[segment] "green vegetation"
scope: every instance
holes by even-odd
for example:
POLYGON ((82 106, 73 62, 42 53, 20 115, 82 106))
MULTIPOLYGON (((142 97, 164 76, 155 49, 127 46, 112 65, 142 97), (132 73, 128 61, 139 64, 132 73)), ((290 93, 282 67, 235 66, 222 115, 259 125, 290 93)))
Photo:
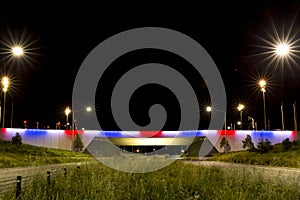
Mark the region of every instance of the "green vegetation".
POLYGON ((15 145, 21 145, 22 143, 22 138, 20 134, 18 133, 16 133, 16 135, 12 137, 12 144, 15 145))
POLYGON ((72 162, 79 162, 84 160, 91 159, 90 155, 84 153, 74 152, 63 150, 52 149, 22 144, 15 145, 8 141, 4 141, 0 140, 0 168, 18 167, 23 166, 33 166, 49 164, 54 164, 72 162))
POLYGON ((84 145, 82 141, 81 135, 79 134, 77 134, 74 142, 74 150, 78 152, 81 152, 84 147, 84 145))
MULTIPOLYGON (((207 160, 210 160, 227 162, 242 163, 252 164, 265 165, 276 166, 289 167, 293 167, 300 168, 300 141, 296 141, 289 143, 286 140, 283 144, 279 144, 273 145, 271 149, 270 149, 265 153, 261 153, 258 151, 255 152, 251 151, 245 151, 231 152, 227 154, 213 154, 215 155, 207 160)), ((268 148, 270 147, 265 147, 268 148)))
POLYGON ((221 140, 220 144, 220 148, 223 148, 224 149, 224 153, 226 153, 230 151, 230 146, 226 138, 224 136, 221 140))
POLYGON ((258 143, 257 142, 257 147, 256 151, 262 154, 265 153, 269 152, 273 147, 270 141, 267 139, 263 140, 265 139, 260 139, 258 143))
POLYGON ((289 139, 290 138, 286 138, 282 143, 283 150, 286 151, 290 150, 293 144, 289 139))
POLYGON ((248 150, 249 151, 254 151, 256 150, 253 141, 252 143, 252 139, 250 135, 247 135, 245 139, 242 141, 243 145, 243 148, 248 150))
MULTIPOLYGON (((215 167, 207 168, 177 161, 167 167, 160 170, 149 173, 133 174, 114 170, 99 163, 97 164, 83 165, 79 168, 69 169, 66 177, 62 174, 52 178, 49 186, 45 177, 36 178, 23 189, 21 199, 70 199, 74 200, 89 199, 112 199, 116 200, 137 199, 231 199, 262 199, 266 200, 271 199, 298 199, 300 195, 299 187, 296 180, 284 180, 284 177, 276 176, 271 177, 265 176, 261 172, 254 169, 247 169, 241 168, 224 170, 215 167)), ((13 191, 2 198, 4 199, 15 199, 15 192, 13 191)))

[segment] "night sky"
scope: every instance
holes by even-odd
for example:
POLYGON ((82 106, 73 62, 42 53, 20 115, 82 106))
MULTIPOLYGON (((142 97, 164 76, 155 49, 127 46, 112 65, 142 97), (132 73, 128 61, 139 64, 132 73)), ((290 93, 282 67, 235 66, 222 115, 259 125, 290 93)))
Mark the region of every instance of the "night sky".
MULTIPOLYGON (((276 69, 267 61, 263 62, 265 56, 252 56, 264 50, 254 46, 266 44, 256 36, 268 38, 268 33, 273 33, 271 20, 280 31, 290 26, 294 17, 297 16, 291 33, 299 37, 300 23, 299 3, 295 1, 284 1, 277 3, 270 1, 262 1, 258 3, 244 3, 240 5, 233 4, 199 5, 193 9, 184 7, 175 9, 163 9, 157 4, 146 9, 146 5, 140 5, 141 9, 134 8, 118 11, 112 8, 98 7, 93 9, 91 5, 78 9, 57 7, 48 11, 45 5, 38 9, 21 7, 7 8, 2 8, 0 14, 0 41, 6 40, 11 37, 18 38, 23 34, 32 43, 29 47, 31 62, 22 61, 18 63, 6 64, 5 56, 1 55, 2 74, 6 73, 14 77, 15 85, 15 91, 9 93, 6 103, 6 126, 10 126, 11 102, 14 101, 14 127, 21 127, 24 119, 28 120, 30 126, 35 127, 36 122, 40 122, 40 127, 50 126, 55 129, 55 123, 59 121, 63 123, 65 119, 64 110, 66 106, 71 106, 73 84, 78 70, 82 62, 92 49, 104 40, 115 34, 129 29, 149 26, 170 28, 186 34, 201 44, 214 60, 222 76, 226 88, 228 108, 227 117, 227 124, 235 122, 240 118, 236 108, 239 102, 246 104, 243 117, 252 116, 257 120, 259 130, 263 125, 263 112, 262 95, 257 88, 255 76, 264 75, 270 77, 271 89, 266 93, 267 117, 270 121, 271 129, 281 128, 280 106, 283 98, 286 122, 286 129, 293 129, 293 101, 300 105, 300 79, 299 75, 300 67, 295 64, 283 70, 280 66, 276 69)), ((122 66, 132 67, 140 64, 154 61, 172 66, 176 69, 176 65, 188 65, 174 55, 150 49, 131 53, 117 60, 113 65, 102 81, 105 85, 99 85, 96 100, 97 108, 101 108, 98 114, 105 117, 101 124, 104 129, 114 130, 119 128, 110 118, 109 104, 109 90, 120 75, 126 71, 122 66)), ((170 113, 165 130, 177 130, 179 121, 178 103, 170 91, 156 85, 142 87, 132 98, 132 115, 140 125, 148 122, 143 112, 147 113, 147 106, 157 102, 166 106, 170 113), (139 103, 140 98, 147 96, 147 101, 139 103)), ((206 86, 201 77, 188 70, 183 72, 191 82, 198 96, 201 112, 209 101, 206 86)), ((200 129, 207 128, 207 115, 200 114, 203 121, 199 124, 200 129)), ((295 58, 295 62, 299 63, 299 59, 295 58)))

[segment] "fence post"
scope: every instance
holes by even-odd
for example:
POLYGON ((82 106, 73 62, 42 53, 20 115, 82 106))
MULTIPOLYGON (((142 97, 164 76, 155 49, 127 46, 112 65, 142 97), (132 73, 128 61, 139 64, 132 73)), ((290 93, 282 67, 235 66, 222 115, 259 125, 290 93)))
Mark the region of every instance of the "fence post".
POLYGON ((68 169, 64 168, 64 177, 68 176, 67 175, 67 170, 68 169))
POLYGON ((16 192, 16 199, 20 199, 19 198, 21 194, 21 184, 22 176, 17 176, 16 192))
POLYGON ((50 171, 47 171, 47 182, 49 186, 50 184, 50 171))

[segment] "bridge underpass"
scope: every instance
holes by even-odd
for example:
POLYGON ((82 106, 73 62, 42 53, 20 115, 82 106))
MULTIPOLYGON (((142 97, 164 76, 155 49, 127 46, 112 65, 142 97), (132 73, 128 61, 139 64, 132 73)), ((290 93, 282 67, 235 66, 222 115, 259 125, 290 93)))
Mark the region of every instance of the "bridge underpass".
POLYGON ((209 148, 209 153, 213 153, 218 151, 214 147, 206 137, 184 138, 109 138, 97 137, 88 145, 87 150, 100 156, 108 156, 119 155, 123 153, 129 153, 149 155, 180 155, 199 156, 199 152, 204 140, 206 143, 206 147, 209 148))

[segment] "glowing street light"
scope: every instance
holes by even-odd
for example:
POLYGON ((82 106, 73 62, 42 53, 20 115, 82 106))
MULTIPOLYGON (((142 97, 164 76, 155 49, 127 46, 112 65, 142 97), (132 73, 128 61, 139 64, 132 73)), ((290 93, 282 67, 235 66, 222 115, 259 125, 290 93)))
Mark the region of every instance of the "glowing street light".
MULTIPOLYGON (((5 118, 6 98, 6 94, 8 90, 9 84, 10 86, 10 81, 8 77, 6 76, 4 77, 3 77, 1 81, 3 89, 2 87, 2 89, 4 93, 3 111, 3 115, 2 126, 4 129, 5 125, 5 118)), ((22 47, 20 46, 16 46, 14 47, 9 47, 10 51, 9 49, 10 56, 17 57, 21 57, 24 53, 24 51, 22 47)), ((12 127, 13 117, 13 103, 12 105, 11 121, 11 125, 12 127)))
POLYGON ((263 99, 264 115, 264 130, 266 130, 266 113, 265 98, 266 88, 267 82, 263 79, 262 79, 258 82, 260 89, 261 87, 261 90, 263 94, 263 99))
MULTIPOLYGON (((207 106, 206 108, 206 112, 212 112, 213 110, 213 108, 211 106, 207 106)), ((223 112, 225 115, 224 123, 225 135, 226 133, 226 111, 223 111, 223 112)), ((218 109, 218 111, 219 111, 219 110, 218 109)))
POLYGON ((275 48, 275 53, 279 56, 287 56, 289 53, 290 49, 290 45, 285 43, 279 43, 281 44, 277 44, 277 46, 275 48))
POLYGON ((240 112, 241 111, 246 107, 242 104, 239 104, 237 108, 240 112))
POLYGON ((6 92, 8 88, 9 84, 9 78, 5 76, 5 77, 2 78, 3 91, 6 92))
POLYGON ((240 122, 241 122, 240 126, 242 127, 242 115, 243 109, 246 107, 242 104, 239 104, 237 108, 240 113, 240 122))
POLYGON ((86 109, 87 112, 91 112, 92 110, 92 109, 89 105, 86 109))
MULTIPOLYGON (((258 36, 258 38, 264 43, 259 45, 255 45, 263 51, 255 55, 258 56, 264 56, 262 62, 268 62, 266 68, 272 66, 275 70, 280 67, 282 75, 281 84, 281 88, 282 92, 281 96, 282 100, 281 107, 282 129, 285 130, 284 123, 284 114, 283 110, 284 94, 284 77, 285 68, 292 70, 292 65, 298 66, 299 52, 300 45, 299 44, 300 40, 298 35, 299 33, 297 29, 296 31, 294 27, 296 20, 296 14, 294 19, 289 21, 292 22, 288 26, 285 24, 280 25, 280 27, 276 27, 276 26, 272 19, 270 24, 272 32, 268 33, 266 37, 258 36)), ((265 93, 264 89, 263 87, 261 91, 265 93)), ((265 124, 265 130, 266 128, 266 122, 265 124)))
MULTIPOLYGON (((227 137, 226 126, 227 128, 226 121, 226 111, 223 111, 224 115, 225 115, 224 122, 225 135, 226 143, 227 144, 228 140, 227 142, 227 137)), ((206 109, 207 112, 212 112, 212 107, 211 106, 207 106, 206 109)), ((227 145, 226 148, 225 153, 227 153, 227 145)))
POLYGON ((11 53, 15 56, 22 56, 24 53, 24 51, 22 47, 20 46, 16 46, 11 49, 11 53))
POLYGON ((212 107, 211 106, 207 106, 206 109, 207 112, 211 112, 212 111, 212 107))
POLYGON ((73 108, 72 117, 72 129, 75 129, 75 123, 74 125, 75 118, 74 117, 75 113, 82 112, 82 111, 91 112, 92 110, 91 106, 88 106, 84 109, 74 111, 76 110, 74 109, 73 108))
MULTIPOLYGON (((291 54, 290 47, 291 47, 290 44, 286 43, 279 43, 278 45, 277 43, 275 54, 276 52, 276 56, 283 61, 285 60, 283 59, 292 59, 294 61, 291 57, 290 54, 291 54)), ((284 130, 285 129, 284 124, 284 119, 283 106, 283 102, 282 100, 281 109, 282 126, 282 130, 284 130)), ((283 86, 283 83, 280 84, 283 86)), ((283 97, 283 94, 282 95, 283 97)))
POLYGON ((71 110, 68 106, 65 110, 66 118, 66 124, 68 129, 68 123, 69 125, 68 120, 68 116, 71 112, 71 110))
POLYGON ((8 89, 9 83, 9 78, 5 76, 6 77, 3 77, 1 82, 3 87, 4 97, 3 113, 3 115, 2 128, 4 128, 5 124, 5 109, 6 97, 6 93, 8 89))
MULTIPOLYGON (((80 110, 74 111, 73 109, 72 116, 72 142, 73 140, 72 144, 73 142, 72 146, 72 150, 74 150, 74 141, 75 143, 74 139, 75 141, 74 131, 75 127, 74 120, 75 122, 74 114, 80 112, 84 110, 80 110)), ((91 106, 87 106, 85 109, 86 112, 91 112, 92 110, 91 106)), ((83 129, 84 131, 84 128, 83 129)))

